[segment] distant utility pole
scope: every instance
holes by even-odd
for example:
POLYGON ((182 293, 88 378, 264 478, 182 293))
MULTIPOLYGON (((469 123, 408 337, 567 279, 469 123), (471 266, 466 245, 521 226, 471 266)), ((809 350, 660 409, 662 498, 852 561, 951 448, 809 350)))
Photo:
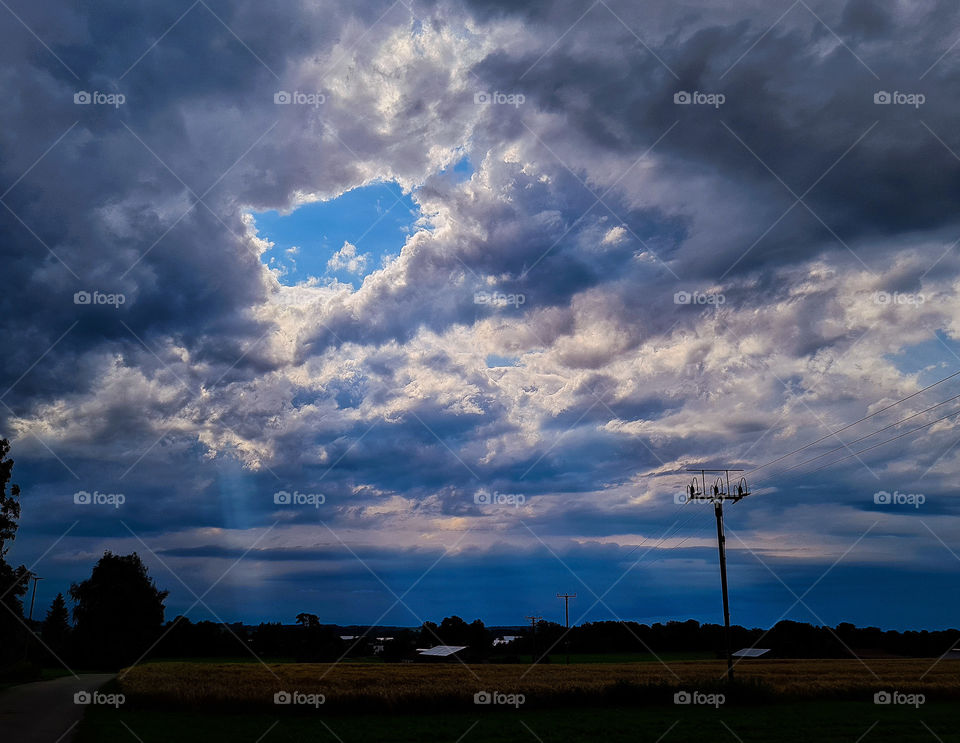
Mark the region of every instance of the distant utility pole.
POLYGON ((33 580, 33 588, 30 607, 28 621, 31 625, 32 630, 32 615, 33 611, 36 592, 37 582, 40 580, 44 579, 44 578, 31 574, 30 578, 33 580))
POLYGON ((700 484, 695 477, 687 491, 687 501, 710 502, 714 505, 716 520, 723 603, 727 665, 727 680, 732 681, 734 676, 730 634, 730 618, 726 569, 725 536, 723 524, 723 502, 727 500, 736 502, 750 494, 745 478, 741 476, 735 492, 730 487, 730 472, 740 472, 744 470, 730 469, 700 469, 687 469, 687 471, 701 472, 700 484), (705 477, 707 473, 718 474, 712 489, 708 492, 705 477))
MULTIPOLYGON (((578 597, 576 593, 571 594, 563 593, 564 594, 558 593, 556 598, 561 598, 564 600, 565 608, 565 620, 566 634, 568 634, 570 626, 569 621, 569 599, 578 597)), ((569 637, 564 638, 567 651, 566 656, 566 662, 569 666, 569 637)))
POLYGON ((532 634, 532 641, 533 653, 532 655, 533 663, 537 663, 536 652, 536 623, 542 619, 542 616, 537 616, 525 616, 526 619, 530 620, 531 624, 532 634))

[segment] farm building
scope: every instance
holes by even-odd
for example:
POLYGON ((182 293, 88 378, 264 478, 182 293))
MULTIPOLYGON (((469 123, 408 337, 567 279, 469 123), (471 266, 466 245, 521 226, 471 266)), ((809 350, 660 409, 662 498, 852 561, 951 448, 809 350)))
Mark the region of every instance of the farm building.
POLYGON ((754 659, 764 657, 771 657, 771 648, 744 648, 732 653, 732 657, 742 659, 754 659))
POLYGON ((458 656, 462 651, 466 650, 468 646, 439 645, 428 649, 417 649, 418 660, 432 662, 452 662, 460 660, 458 656))

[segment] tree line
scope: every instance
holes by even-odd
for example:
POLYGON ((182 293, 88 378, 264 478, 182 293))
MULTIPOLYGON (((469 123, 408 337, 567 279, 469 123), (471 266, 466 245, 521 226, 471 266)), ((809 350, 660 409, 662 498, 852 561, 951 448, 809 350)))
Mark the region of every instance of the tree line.
MULTIPOLYGON (((480 662, 521 662, 522 658, 547 661, 564 653, 595 654, 687 652, 723 654, 725 646, 723 626, 690 620, 651 624, 607 621, 585 623, 568 629, 543 619, 534 626, 510 630, 487 628, 479 618, 469 623, 458 616, 445 617, 439 624, 428 621, 418 628, 345 627, 323 622, 316 613, 299 613, 294 624, 262 623, 254 627, 240 623, 194 622, 183 615, 165 623, 165 601, 169 592, 158 588, 138 554, 120 555, 107 551, 96 563, 89 578, 70 587, 71 610, 63 593, 56 596, 43 619, 31 622, 24 617, 24 600, 31 574, 25 566, 11 566, 6 559, 19 527, 21 489, 11 482, 13 464, 5 438, 0 443, 0 678, 35 675, 40 667, 62 665, 84 669, 114 669, 152 658, 247 657, 314 662, 376 656, 385 662, 419 660, 418 649, 442 645, 464 646, 460 658, 480 662), (503 635, 517 638, 503 643, 503 635)), ((731 627, 732 647, 770 647, 776 657, 805 658, 843 658, 857 653, 936 658, 960 643, 960 630, 902 632, 842 623, 833 628, 782 620, 769 630, 731 627)))

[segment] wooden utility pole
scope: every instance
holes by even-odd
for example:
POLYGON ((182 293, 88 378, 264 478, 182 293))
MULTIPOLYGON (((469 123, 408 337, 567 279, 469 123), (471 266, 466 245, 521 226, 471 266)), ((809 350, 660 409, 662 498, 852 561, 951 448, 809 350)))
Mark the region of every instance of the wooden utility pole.
MULTIPOLYGON (((576 593, 571 594, 563 593, 558 593, 556 598, 561 598, 564 600, 565 610, 565 619, 566 635, 568 635, 570 626, 569 621, 569 599, 578 597, 576 593)), ((566 654, 566 662, 569 666, 569 638, 565 636, 566 654)))
POLYGON ((686 502, 711 502, 714 506, 716 520, 724 618, 725 640, 727 663, 727 680, 732 681, 734 676, 730 632, 730 617, 726 567, 725 536, 723 522, 723 502, 727 500, 736 502, 750 494, 745 478, 741 477, 735 492, 731 489, 729 473, 744 471, 733 469, 700 469, 687 469, 687 471, 701 472, 700 484, 695 478, 686 491, 686 502), (707 488, 705 478, 706 473, 719 474, 710 492, 707 488))

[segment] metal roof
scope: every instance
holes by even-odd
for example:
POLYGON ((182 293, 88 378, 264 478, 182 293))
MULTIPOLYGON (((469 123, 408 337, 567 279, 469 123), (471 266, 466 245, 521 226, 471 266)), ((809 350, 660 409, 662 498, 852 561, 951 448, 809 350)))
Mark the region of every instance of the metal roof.
POLYGON ((768 648, 745 648, 732 653, 732 657, 753 658, 760 657, 772 650, 768 648))
POLYGON ((452 655, 467 648, 468 646, 439 645, 432 648, 421 650, 418 651, 421 656, 433 656, 444 657, 452 655))

